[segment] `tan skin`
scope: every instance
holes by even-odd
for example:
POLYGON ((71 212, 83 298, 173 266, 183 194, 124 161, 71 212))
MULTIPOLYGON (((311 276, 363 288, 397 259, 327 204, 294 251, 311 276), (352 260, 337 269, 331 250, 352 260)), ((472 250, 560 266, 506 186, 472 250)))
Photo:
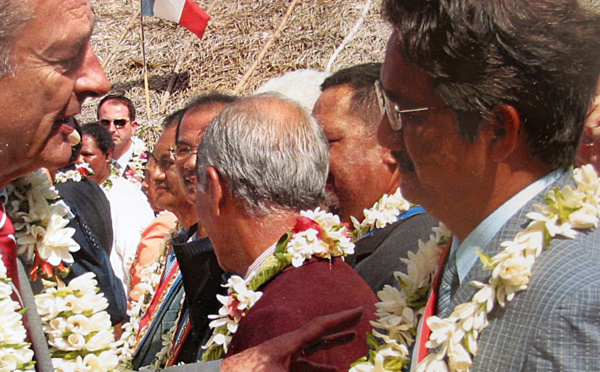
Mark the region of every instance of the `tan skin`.
POLYGON ((99 121, 103 120, 107 120, 111 121, 108 125, 104 125, 111 135, 114 143, 114 152, 113 157, 118 160, 124 153, 128 151, 132 144, 131 138, 136 132, 138 127, 138 123, 134 121, 131 121, 128 107, 119 101, 113 100, 106 100, 98 111, 98 115, 99 121), (126 125, 121 128, 117 128, 114 124, 114 120, 118 119, 126 119, 126 125))
POLYGON ((195 208, 187 200, 179 182, 179 176, 177 172, 171 150, 175 143, 176 125, 165 129, 155 145, 152 156, 155 160, 155 165, 149 169, 148 174, 155 189, 155 203, 158 208, 168 210, 174 213, 184 228, 188 228, 197 222, 197 217, 195 208))
POLYGON ((377 123, 381 120, 378 108, 372 115, 374 123, 365 122, 366 118, 351 110, 354 105, 351 100, 354 94, 354 89, 349 83, 329 88, 322 92, 313 109, 313 115, 324 130, 329 143, 330 167, 327 187, 339 200, 340 216, 342 222, 351 222, 350 215, 361 221, 365 218, 362 210, 370 208, 384 194, 394 193, 400 185, 400 177, 396 161, 389 150, 380 145, 377 140, 377 123))
POLYGON ((94 174, 89 177, 91 180, 100 185, 107 179, 110 174, 110 167, 112 159, 112 149, 108 149, 105 155, 98 146, 96 139, 90 135, 84 134, 82 138, 82 147, 79 155, 75 163, 88 163, 94 174))
POLYGON ((210 123, 222 110, 226 104, 217 102, 203 105, 190 110, 183 116, 179 125, 179 131, 177 141, 176 139, 177 146, 182 146, 194 149, 188 156, 176 159, 177 170, 180 176, 180 183, 186 195, 187 200, 192 204, 195 204, 196 184, 196 157, 194 152, 198 146, 203 136, 206 129, 210 123))
MULTIPOLYGON (((462 240, 484 219, 506 201, 528 185, 551 171, 529 155, 526 134, 519 116, 513 106, 497 106, 491 118, 483 120, 476 140, 470 143, 461 137, 456 119, 451 109, 432 110, 403 116, 404 123, 401 131, 392 131, 387 115, 383 116, 378 133, 380 142, 394 152, 399 161, 403 195, 411 202, 422 205, 428 213, 444 223, 457 236, 462 240)), ((400 109, 429 108, 442 108, 448 106, 435 91, 431 78, 424 72, 406 62, 395 47, 397 35, 393 34, 389 42, 381 74, 381 83, 387 95, 400 109)))
POLYGON ((88 0, 32 0, 26 5, 31 16, 15 39, 12 50, 14 69, 13 77, 0 78, 0 139, 2 151, 0 155, 0 188, 4 186, 13 179, 44 166, 55 168, 66 165, 70 156, 71 148, 68 137, 75 129, 70 118, 78 114, 85 99, 105 94, 109 88, 109 83, 89 42, 93 28, 93 18, 88 0), (31 32, 31 30, 44 30, 44 32, 31 32))

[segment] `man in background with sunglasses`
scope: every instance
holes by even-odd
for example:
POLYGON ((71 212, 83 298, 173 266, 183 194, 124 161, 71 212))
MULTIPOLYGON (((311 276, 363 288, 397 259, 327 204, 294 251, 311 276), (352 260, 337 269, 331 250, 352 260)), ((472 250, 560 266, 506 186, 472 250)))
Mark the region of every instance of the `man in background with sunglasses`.
POLYGON ((143 140, 135 136, 139 124, 135 121, 136 111, 132 101, 123 95, 108 95, 99 102, 97 113, 98 121, 108 130, 112 137, 114 145, 113 159, 114 173, 124 177, 133 183, 140 187, 144 174, 145 165, 148 158, 147 148, 143 140))

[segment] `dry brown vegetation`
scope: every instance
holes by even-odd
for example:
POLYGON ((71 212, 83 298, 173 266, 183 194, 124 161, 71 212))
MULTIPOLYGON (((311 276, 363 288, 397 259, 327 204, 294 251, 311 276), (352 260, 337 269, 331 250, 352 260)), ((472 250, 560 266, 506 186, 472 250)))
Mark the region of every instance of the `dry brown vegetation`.
MULTIPOLYGON (((140 0, 91 0, 96 19, 96 27, 92 43, 105 68, 112 87, 111 93, 123 93, 135 102, 142 130, 141 135, 148 143, 153 143, 157 135, 160 118, 182 107, 193 97, 204 92, 217 91, 232 93, 244 74, 257 59, 258 54, 278 28, 293 0, 195 0, 212 16, 202 40, 177 24, 154 17, 145 17, 143 21, 149 90, 150 112, 147 112, 144 84, 140 18, 136 16, 140 7, 140 0), (181 62, 172 93, 165 105, 160 107, 177 61, 181 62), (191 46, 188 53, 184 52, 189 42, 191 46), (128 28, 131 19, 134 23, 128 28), (124 35, 123 41, 118 41, 124 35)), ((365 6, 369 9, 353 39, 347 44, 332 64, 332 71, 358 63, 382 60, 390 28, 381 20, 379 0, 358 0, 314 0, 295 3, 279 38, 275 39, 254 73, 240 90, 238 94, 249 94, 270 78, 298 69, 309 68, 325 71, 332 55, 362 16, 365 6)), ((98 99, 87 100, 80 117, 81 122, 94 121, 98 99)))

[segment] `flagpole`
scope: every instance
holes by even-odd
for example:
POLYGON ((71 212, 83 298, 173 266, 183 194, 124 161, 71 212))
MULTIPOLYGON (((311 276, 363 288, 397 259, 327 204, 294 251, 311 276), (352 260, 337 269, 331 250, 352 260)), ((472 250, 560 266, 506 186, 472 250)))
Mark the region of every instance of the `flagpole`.
MULTIPOLYGON (((143 67, 143 71, 144 83, 146 103, 147 118, 151 120, 152 116, 150 110, 150 106, 149 89, 147 69, 145 49, 145 38, 144 34, 143 15, 140 11, 141 34, 142 45, 143 67)), ((140 7, 142 6, 141 1, 143 0, 140 0, 140 7)))

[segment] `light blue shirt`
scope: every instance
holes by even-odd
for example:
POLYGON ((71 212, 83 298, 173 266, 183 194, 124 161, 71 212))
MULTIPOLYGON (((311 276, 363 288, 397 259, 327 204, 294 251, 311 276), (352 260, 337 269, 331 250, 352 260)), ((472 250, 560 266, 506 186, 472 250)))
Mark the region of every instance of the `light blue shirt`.
POLYGON ((468 235, 466 239, 462 242, 456 237, 453 238, 451 249, 451 254, 456 255, 456 260, 458 276, 462 285, 462 283, 473 266, 479 259, 476 250, 482 250, 513 215, 529 201, 561 176, 566 171, 563 169, 559 169, 547 175, 528 186, 515 195, 487 217, 468 235))

